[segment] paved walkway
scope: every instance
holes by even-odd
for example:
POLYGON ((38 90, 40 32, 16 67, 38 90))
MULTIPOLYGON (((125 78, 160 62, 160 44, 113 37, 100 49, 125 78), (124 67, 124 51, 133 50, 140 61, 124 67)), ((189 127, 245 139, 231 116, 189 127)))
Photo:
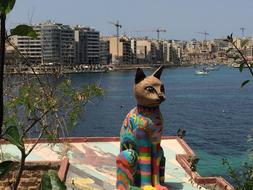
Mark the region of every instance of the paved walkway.
MULTIPOLYGON (((62 156, 67 154, 70 161, 70 166, 66 181, 68 189, 77 190, 103 190, 111 190, 115 189, 116 167, 115 159, 119 151, 119 142, 75 142, 71 143, 58 143, 53 146, 46 143, 38 144, 27 160, 34 161, 58 161, 62 156)), ((164 139, 162 143, 166 159, 166 168, 165 181, 173 190, 177 190, 181 189, 186 190, 194 190, 199 188, 192 185, 189 179, 189 177, 176 160, 176 154, 185 154, 184 150, 176 139, 164 139)), ((20 156, 18 151, 13 145, 2 145, 2 152, 7 153, 9 157, 16 158, 20 156)))

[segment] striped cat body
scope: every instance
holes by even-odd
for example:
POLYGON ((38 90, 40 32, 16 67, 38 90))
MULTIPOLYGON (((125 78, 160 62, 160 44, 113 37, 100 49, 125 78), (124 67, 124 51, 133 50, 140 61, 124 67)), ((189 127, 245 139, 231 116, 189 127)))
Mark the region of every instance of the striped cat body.
POLYGON ((135 81, 134 91, 137 102, 137 106, 128 113, 121 128, 120 135, 121 142, 120 153, 117 159, 117 188, 121 190, 126 190, 132 188, 137 188, 147 190, 166 190, 168 189, 160 184, 164 182, 164 171, 165 159, 163 155, 163 151, 160 145, 162 136, 163 126, 163 119, 159 107, 160 103, 165 100, 165 94, 163 85, 160 79, 162 68, 161 66, 153 75, 146 77, 141 69, 137 69, 135 81))

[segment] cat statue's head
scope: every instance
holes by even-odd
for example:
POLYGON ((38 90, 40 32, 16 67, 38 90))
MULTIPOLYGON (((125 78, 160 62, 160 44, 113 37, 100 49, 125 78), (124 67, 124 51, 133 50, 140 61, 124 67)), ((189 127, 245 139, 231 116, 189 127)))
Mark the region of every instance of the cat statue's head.
POLYGON ((164 86, 160 79, 162 73, 163 67, 164 66, 160 66, 152 75, 148 76, 145 75, 142 69, 138 68, 136 72, 134 90, 135 97, 138 105, 149 107, 153 107, 158 106, 165 100, 165 91, 164 86))

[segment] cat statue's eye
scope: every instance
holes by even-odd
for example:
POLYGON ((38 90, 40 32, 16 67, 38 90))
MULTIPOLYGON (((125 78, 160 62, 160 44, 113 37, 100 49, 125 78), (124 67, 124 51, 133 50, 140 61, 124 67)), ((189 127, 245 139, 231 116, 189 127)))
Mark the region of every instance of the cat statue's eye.
POLYGON ((146 90, 150 92, 154 92, 155 90, 152 86, 149 86, 145 87, 145 91, 146 90))

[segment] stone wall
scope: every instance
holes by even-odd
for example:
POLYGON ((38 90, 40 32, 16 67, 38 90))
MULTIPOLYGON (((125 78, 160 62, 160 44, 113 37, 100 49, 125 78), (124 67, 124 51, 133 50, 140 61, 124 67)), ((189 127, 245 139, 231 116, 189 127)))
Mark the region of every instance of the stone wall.
MULTIPOLYGON (((39 189, 39 187, 43 173, 49 171, 49 170, 53 170, 58 171, 60 167, 60 162, 30 162, 26 163, 25 169, 23 172, 21 180, 19 185, 18 190, 35 190, 39 189)), ((10 185, 15 181, 16 173, 17 170, 12 170, 1 180, 0 181, 0 190, 11 190, 10 185)))

